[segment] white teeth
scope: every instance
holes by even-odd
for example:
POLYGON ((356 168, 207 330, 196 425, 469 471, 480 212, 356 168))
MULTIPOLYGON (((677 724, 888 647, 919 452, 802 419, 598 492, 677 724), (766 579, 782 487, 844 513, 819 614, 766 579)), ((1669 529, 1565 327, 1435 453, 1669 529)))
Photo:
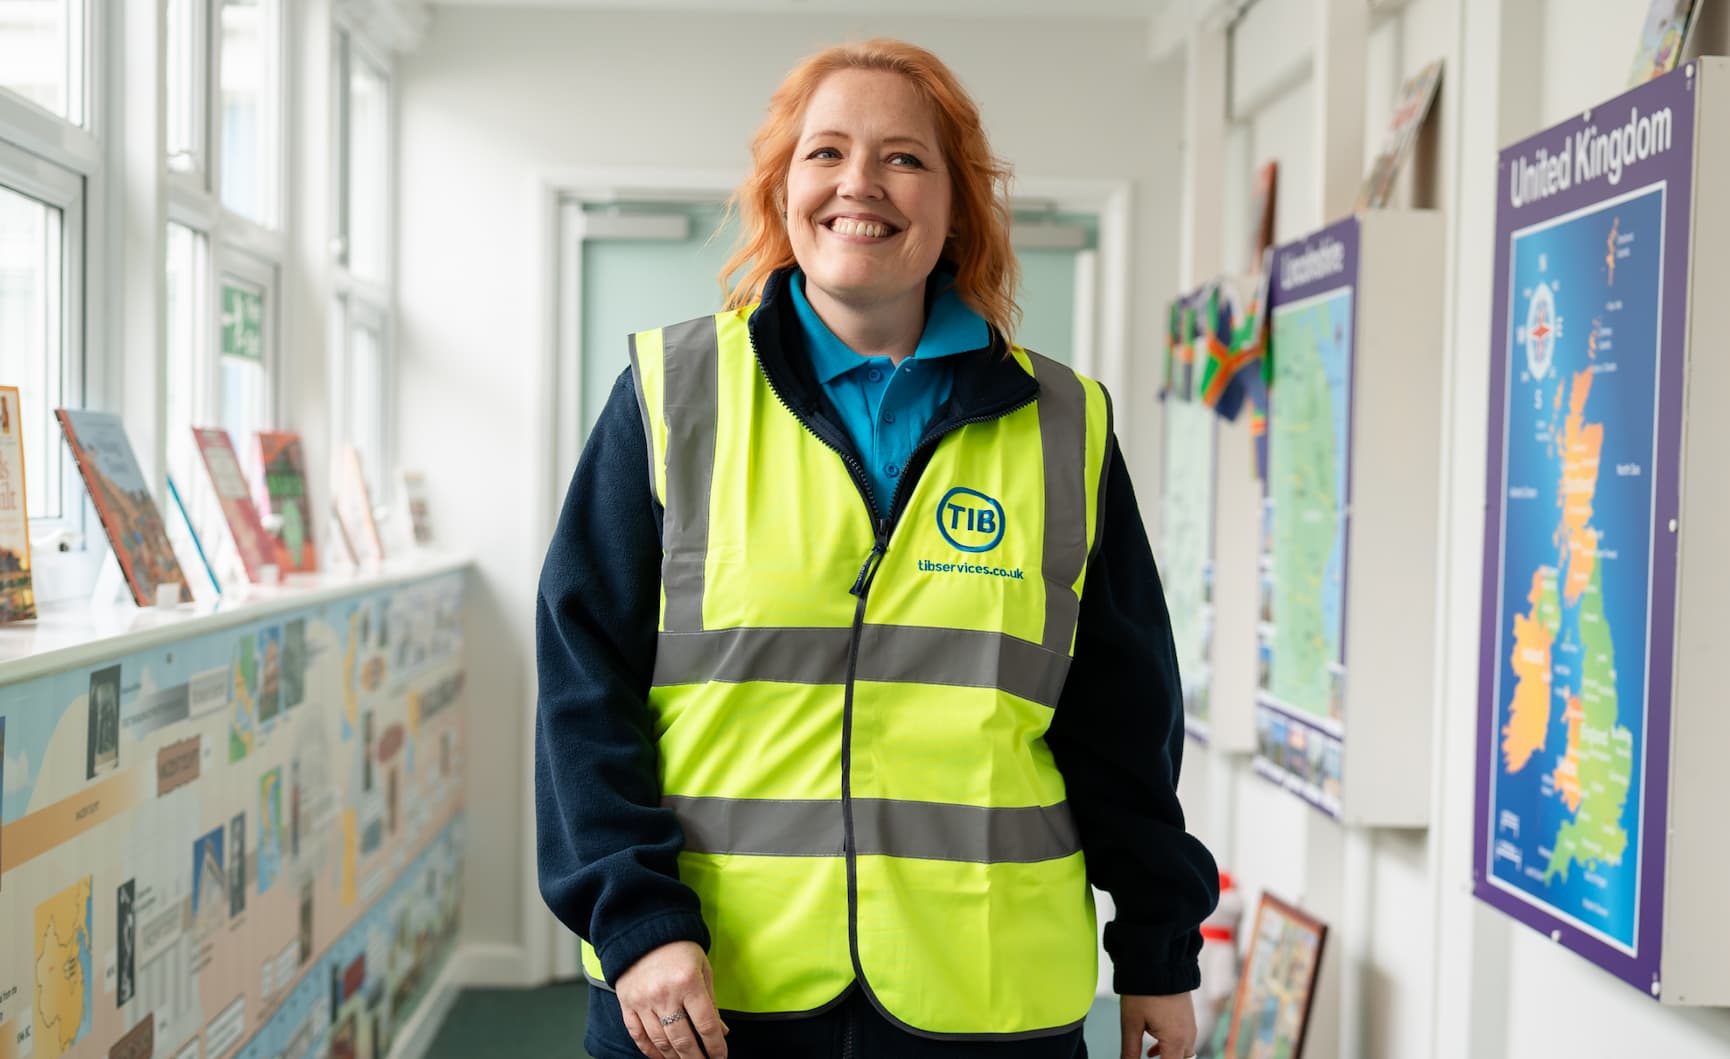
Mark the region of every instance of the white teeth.
POLYGON ((880 238, 891 234, 891 229, 885 225, 846 218, 835 218, 831 223, 830 228, 839 234, 850 235, 857 235, 880 238))

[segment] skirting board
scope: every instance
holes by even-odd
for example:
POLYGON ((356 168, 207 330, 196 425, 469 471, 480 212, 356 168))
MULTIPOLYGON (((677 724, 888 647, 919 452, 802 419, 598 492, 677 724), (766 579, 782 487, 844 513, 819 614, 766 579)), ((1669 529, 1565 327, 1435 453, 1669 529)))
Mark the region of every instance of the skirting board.
POLYGON ((528 963, 521 947, 497 945, 469 945, 460 947, 453 953, 426 996, 397 1037, 389 1054, 389 1059, 423 1059, 462 989, 469 987, 505 988, 531 986, 523 972, 528 963))

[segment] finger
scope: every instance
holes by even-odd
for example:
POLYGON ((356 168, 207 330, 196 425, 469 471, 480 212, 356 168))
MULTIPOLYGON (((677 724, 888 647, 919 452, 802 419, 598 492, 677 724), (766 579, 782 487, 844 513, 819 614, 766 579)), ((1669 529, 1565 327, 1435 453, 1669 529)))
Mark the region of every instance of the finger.
POLYGON ((1137 1059, 1142 1039, 1142 1024, 1139 1020, 1125 1016, 1120 1018, 1121 1045, 1120 1050, 1120 1059, 1137 1059))
POLYGON ((704 1050, 709 1059, 726 1059, 727 1049, 724 1035, 727 1029, 709 995, 705 993, 687 998, 686 1008, 691 1026, 699 1036, 704 1050))
POLYGON ((670 1042, 665 1028, 656 1014, 650 1009, 638 1013, 646 1036, 654 1049, 650 1059, 678 1059, 677 1053, 670 1042))
POLYGON ((634 1010, 623 1008, 622 1013, 625 1026, 632 1040, 647 1059, 665 1059, 659 1049, 649 1038, 639 1017, 634 1010))
POLYGON ((704 1059, 687 1013, 679 1012, 680 1017, 674 1022, 666 1026, 666 1035, 674 1054, 681 1059, 704 1059))

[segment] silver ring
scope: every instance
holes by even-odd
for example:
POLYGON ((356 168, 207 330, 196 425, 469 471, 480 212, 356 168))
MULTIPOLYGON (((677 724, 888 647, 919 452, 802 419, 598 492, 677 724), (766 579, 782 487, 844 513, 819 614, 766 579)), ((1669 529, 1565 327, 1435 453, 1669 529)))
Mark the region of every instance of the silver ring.
POLYGON ((687 1015, 683 1010, 672 1015, 660 1017, 660 1021, 663 1026, 670 1026, 687 1017, 687 1015))

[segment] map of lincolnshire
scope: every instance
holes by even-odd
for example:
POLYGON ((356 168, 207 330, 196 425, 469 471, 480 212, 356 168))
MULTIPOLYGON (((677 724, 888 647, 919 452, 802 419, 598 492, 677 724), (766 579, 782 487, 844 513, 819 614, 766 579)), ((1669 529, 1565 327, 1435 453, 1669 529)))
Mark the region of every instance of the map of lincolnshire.
POLYGON ((91 941, 90 937, 91 879, 86 877, 38 906, 35 913, 34 1008, 34 1048, 46 1059, 53 1059, 65 1053, 91 1029, 91 941))

